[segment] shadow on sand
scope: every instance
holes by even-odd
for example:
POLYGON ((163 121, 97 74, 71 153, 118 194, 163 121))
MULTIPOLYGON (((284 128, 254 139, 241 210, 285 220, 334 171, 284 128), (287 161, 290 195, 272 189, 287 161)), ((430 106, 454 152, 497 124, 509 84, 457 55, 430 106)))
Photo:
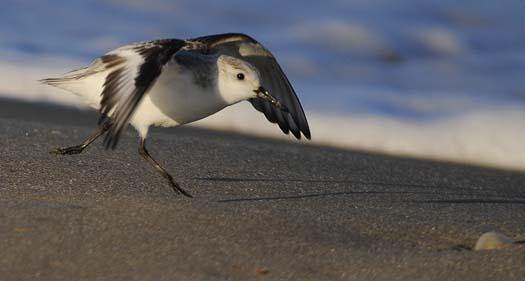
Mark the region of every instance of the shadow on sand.
POLYGON ((480 198, 478 199, 459 199, 437 200, 431 200, 417 201, 413 201, 411 202, 418 203, 426 203, 449 204, 525 204, 525 199, 515 198, 510 199, 502 198, 480 198))
MULTIPOLYGON (((412 194, 435 195, 464 196, 483 195, 470 193, 457 193, 443 192, 443 189, 468 190, 464 187, 455 187, 440 185, 431 185, 407 183, 395 183, 372 181, 336 180, 299 179, 275 179, 253 178, 208 177, 195 178, 195 179, 204 181, 227 182, 294 182, 317 183, 332 183, 355 184, 360 184, 385 187, 400 187, 434 189, 439 189, 435 191, 422 191, 418 190, 410 191, 348 191, 326 192, 303 194, 297 195, 244 198, 226 199, 217 201, 222 203, 231 202, 254 201, 287 200, 324 197, 341 196, 360 194, 412 194)), ((406 202, 421 203, 500 203, 525 204, 525 200, 514 200, 497 198, 499 199, 460 199, 438 200, 414 201, 408 201, 406 202)))

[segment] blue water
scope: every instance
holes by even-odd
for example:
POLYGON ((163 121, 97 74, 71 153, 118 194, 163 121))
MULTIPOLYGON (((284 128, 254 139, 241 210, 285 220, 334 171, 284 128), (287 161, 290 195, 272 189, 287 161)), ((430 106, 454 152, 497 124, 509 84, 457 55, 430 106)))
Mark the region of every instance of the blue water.
POLYGON ((180 1, 156 0, 68 1, 64 0, 46 1, 3 0, 0 11, 0 60, 37 56, 63 57, 86 62, 120 45, 131 42, 170 37, 185 38, 224 32, 243 32, 253 36, 274 52, 293 83, 307 111, 336 114, 353 113, 374 114, 419 120, 439 118, 478 109, 510 104, 525 104, 525 3, 521 0, 490 1, 414 0, 367 0, 303 1, 180 1))

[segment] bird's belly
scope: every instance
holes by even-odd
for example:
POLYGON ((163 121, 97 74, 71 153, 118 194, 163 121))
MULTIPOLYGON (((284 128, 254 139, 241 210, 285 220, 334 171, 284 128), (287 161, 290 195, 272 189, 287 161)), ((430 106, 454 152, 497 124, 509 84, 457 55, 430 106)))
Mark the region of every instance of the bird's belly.
MULTIPOLYGON (((162 114, 177 124, 186 124, 206 117, 219 111, 228 105, 214 90, 204 87, 197 86, 188 79, 176 79, 179 81, 160 81, 149 91, 148 95, 151 102, 162 114)), ((162 120, 153 124, 161 126, 166 126, 162 120)))
POLYGON ((228 105, 218 99, 206 98, 203 96, 196 96, 194 92, 192 97, 188 97, 187 95, 174 93, 172 100, 159 100, 152 96, 151 99, 152 103, 157 107, 160 112, 167 116, 178 124, 184 124, 199 120, 215 113, 227 106, 228 105))

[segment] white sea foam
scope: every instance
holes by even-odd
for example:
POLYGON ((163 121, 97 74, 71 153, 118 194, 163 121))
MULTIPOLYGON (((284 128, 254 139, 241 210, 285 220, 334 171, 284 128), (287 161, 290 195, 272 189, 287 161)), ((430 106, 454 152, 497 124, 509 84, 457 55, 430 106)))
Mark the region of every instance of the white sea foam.
MULTIPOLYGON (((525 113, 521 108, 503 107, 495 109, 482 111, 474 111, 448 118, 444 118, 432 121, 420 122, 398 119, 375 115, 332 115, 325 113, 315 113, 309 112, 308 117, 312 133, 312 143, 352 149, 359 149, 396 155, 401 155, 452 161, 512 169, 525 170, 525 150, 523 150, 523 140, 525 140, 525 132, 521 129, 521 125, 525 119, 525 113)), ((200 121, 198 125, 211 128, 243 132, 263 136, 292 139, 281 134, 278 128, 269 124, 262 115, 253 113, 253 109, 248 103, 241 106, 231 107, 208 118, 200 121)))
POLYGON ((0 96, 4 97, 37 102, 51 102, 80 108, 85 107, 77 97, 66 92, 55 89, 51 87, 46 87, 37 81, 41 79, 67 72, 65 65, 77 66, 80 67, 83 63, 76 61, 69 61, 64 59, 52 57, 43 57, 39 58, 33 57, 11 61, 4 59, 0 60, 0 96))

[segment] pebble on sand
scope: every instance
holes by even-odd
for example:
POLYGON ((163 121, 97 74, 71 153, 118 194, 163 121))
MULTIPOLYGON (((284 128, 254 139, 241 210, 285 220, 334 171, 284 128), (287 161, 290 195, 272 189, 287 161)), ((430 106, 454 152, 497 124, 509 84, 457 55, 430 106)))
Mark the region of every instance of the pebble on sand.
POLYGON ((501 249, 509 246, 510 245, 515 243, 516 242, 512 239, 508 237, 503 234, 495 232, 487 232, 482 235, 481 236, 476 243, 474 250, 486 250, 501 249))

